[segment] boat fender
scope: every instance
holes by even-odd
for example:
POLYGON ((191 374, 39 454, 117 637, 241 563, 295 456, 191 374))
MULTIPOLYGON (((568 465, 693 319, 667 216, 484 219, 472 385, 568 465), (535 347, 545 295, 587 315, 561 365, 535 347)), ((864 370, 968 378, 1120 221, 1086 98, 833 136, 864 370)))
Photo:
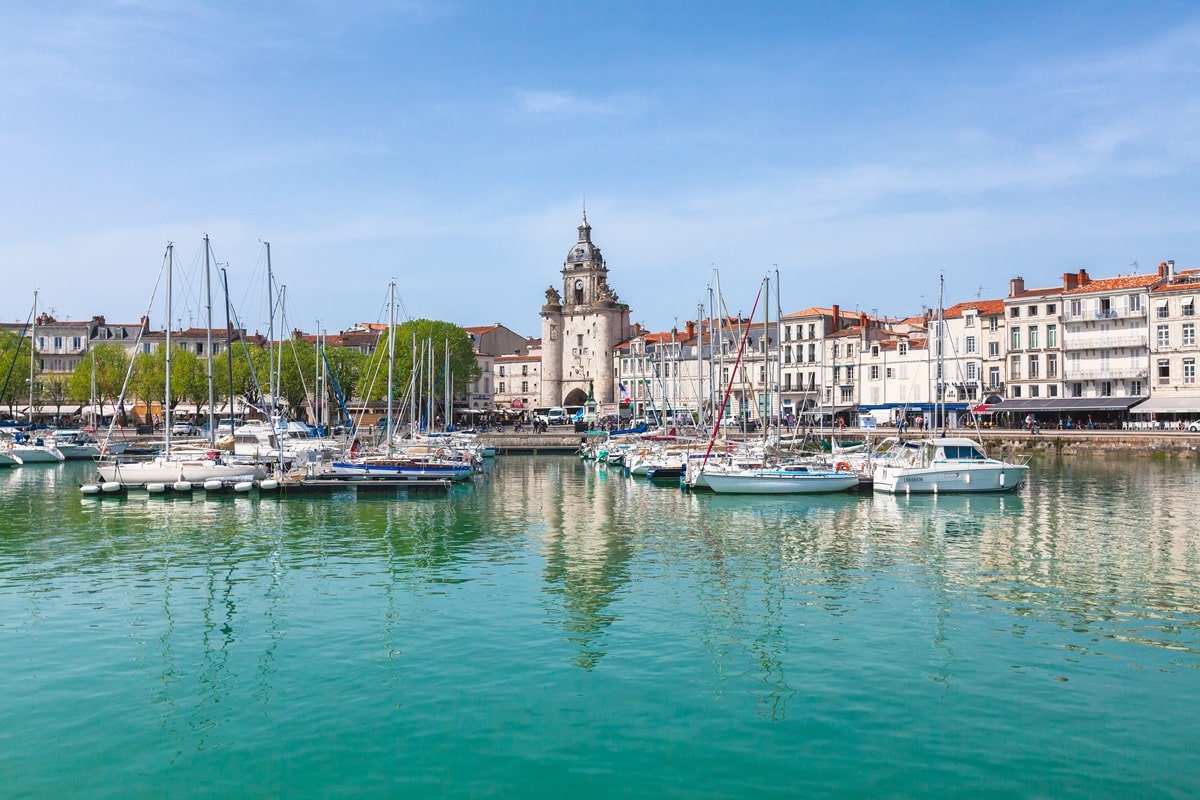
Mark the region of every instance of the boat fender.
POLYGON ((850 465, 846 462, 842 461, 837 463, 835 467, 835 472, 850 472, 851 470, 850 465))

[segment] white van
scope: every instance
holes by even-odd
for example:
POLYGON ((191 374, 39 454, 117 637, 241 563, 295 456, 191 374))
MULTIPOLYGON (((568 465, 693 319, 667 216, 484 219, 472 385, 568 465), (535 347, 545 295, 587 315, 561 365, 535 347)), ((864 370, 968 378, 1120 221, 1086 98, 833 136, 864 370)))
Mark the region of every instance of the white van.
POLYGON ((569 423, 569 418, 567 410, 563 407, 550 407, 547 412, 547 423, 553 425, 560 425, 569 423))

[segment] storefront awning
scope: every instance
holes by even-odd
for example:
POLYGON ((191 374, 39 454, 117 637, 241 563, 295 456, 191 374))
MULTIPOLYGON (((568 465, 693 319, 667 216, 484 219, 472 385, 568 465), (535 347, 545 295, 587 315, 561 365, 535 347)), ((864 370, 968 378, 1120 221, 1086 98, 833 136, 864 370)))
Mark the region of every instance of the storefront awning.
POLYGON ((1155 413, 1176 414, 1200 414, 1200 396, 1164 396, 1160 397, 1152 397, 1133 407, 1130 413, 1137 414, 1151 414, 1155 413))
POLYGON ((990 408, 992 413, 1007 412, 1033 413, 1044 412, 1101 412, 1128 411, 1130 407, 1145 399, 1140 397, 1091 397, 1089 398, 1054 398, 1006 399, 990 408))

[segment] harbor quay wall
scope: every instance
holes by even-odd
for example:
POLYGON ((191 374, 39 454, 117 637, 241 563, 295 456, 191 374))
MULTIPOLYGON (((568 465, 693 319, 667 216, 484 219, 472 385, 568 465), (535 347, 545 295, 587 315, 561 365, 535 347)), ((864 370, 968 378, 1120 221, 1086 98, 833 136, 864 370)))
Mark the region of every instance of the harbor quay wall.
MULTIPOLYGON (((1084 455, 1151 456, 1200 459, 1200 433, 1153 431, 1101 430, 1085 431, 1064 431, 1054 430, 1031 434, 1023 430, 985 430, 981 435, 989 454, 1084 455)), ((576 451, 585 437, 582 433, 551 431, 537 433, 491 432, 479 435, 481 440, 493 446, 501 453, 552 453, 576 451)), ((949 434, 977 438, 974 430, 951 430, 949 434)), ((874 438, 878 440, 887 435, 887 431, 877 431, 874 438)), ((905 438, 920 438, 908 433, 905 438)), ((853 439, 853 433, 847 433, 846 438, 853 439)))

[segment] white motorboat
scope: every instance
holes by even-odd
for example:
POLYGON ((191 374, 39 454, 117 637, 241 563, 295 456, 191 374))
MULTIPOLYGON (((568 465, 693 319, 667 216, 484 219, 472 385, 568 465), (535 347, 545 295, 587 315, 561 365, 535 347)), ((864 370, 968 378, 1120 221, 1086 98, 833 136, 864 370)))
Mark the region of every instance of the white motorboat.
POLYGON ((1018 462, 1010 462, 988 457, 976 441, 964 437, 938 437, 898 442, 886 452, 876 457, 872 475, 875 490, 892 493, 1004 492, 1014 490, 1024 483, 1029 469, 1027 456, 1018 462))
POLYGON ((9 455, 16 456, 22 464, 43 463, 57 463, 66 460, 63 454, 51 443, 40 437, 32 437, 20 432, 6 436, 0 445, 0 449, 9 455))

